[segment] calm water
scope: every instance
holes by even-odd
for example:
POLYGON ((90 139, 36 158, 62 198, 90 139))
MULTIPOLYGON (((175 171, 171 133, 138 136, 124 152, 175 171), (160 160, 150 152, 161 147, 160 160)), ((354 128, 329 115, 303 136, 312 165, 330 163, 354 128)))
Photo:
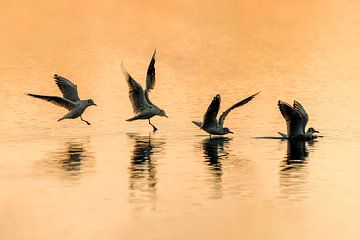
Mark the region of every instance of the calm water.
POLYGON ((178 1, 170 4, 165 1, 147 1, 136 3, 109 0, 91 4, 86 1, 66 2, 4 1, 0 10, 2 35, 0 42, 1 57, 0 62, 2 107, 0 111, 0 150, 2 154, 0 165, 0 239, 244 239, 358 239, 360 218, 359 159, 360 129, 358 125, 360 93, 360 30, 359 4, 355 1, 329 1, 289 3, 285 1, 260 2, 246 1, 178 1), (157 84, 151 95, 152 100, 168 112, 169 119, 157 117, 152 121, 160 130, 154 134, 147 122, 124 122, 133 115, 120 65, 122 60, 134 78, 144 84, 146 69, 154 48, 158 49, 156 68, 157 84), (276 132, 285 130, 285 123, 276 105, 278 99, 290 102, 296 99, 302 102, 310 116, 309 126, 315 126, 325 137, 313 143, 290 145, 286 141, 255 139, 262 136, 276 136, 276 132), (27 92, 55 95, 60 93, 51 78, 54 73, 62 74, 77 83, 81 98, 93 98, 98 105, 87 109, 83 117, 93 124, 89 126, 79 120, 56 122, 66 111, 56 106, 25 96, 27 92), (211 139, 192 124, 190 120, 200 120, 212 98, 219 92, 222 96, 222 109, 258 91, 263 91, 252 102, 232 112, 225 123, 235 134, 228 137, 211 139))

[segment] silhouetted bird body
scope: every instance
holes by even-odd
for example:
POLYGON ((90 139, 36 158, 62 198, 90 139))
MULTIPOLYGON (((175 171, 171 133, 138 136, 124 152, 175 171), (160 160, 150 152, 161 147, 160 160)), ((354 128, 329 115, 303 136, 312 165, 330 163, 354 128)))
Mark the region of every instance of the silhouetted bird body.
POLYGON ((55 82, 59 88, 63 95, 63 97, 54 96, 40 95, 28 93, 29 96, 47 101, 59 106, 66 108, 69 112, 57 121, 61 121, 65 119, 73 119, 79 117, 90 126, 90 123, 82 118, 82 115, 86 108, 93 105, 96 106, 96 105, 92 99, 84 100, 80 100, 77 90, 77 86, 69 80, 56 74, 54 76, 55 82))
POLYGON ((292 106, 285 102, 278 100, 278 106, 282 115, 286 121, 287 125, 287 134, 278 132, 284 139, 295 140, 305 140, 305 141, 317 138, 318 136, 314 134, 320 132, 311 127, 306 131, 305 130, 306 126, 308 122, 308 115, 303 106, 299 102, 295 100, 292 106))
POLYGON ((151 118, 157 115, 167 117, 165 111, 161 109, 157 106, 150 100, 149 95, 151 89, 154 89, 156 79, 155 76, 155 58, 156 50, 155 50, 147 70, 146 83, 146 87, 145 92, 141 85, 136 81, 132 78, 123 65, 122 64, 123 71, 127 81, 129 88, 129 97, 135 116, 126 120, 131 122, 131 121, 143 119, 148 119, 149 123, 153 128, 154 132, 158 129, 150 122, 150 118, 151 118))
POLYGON ((212 101, 203 117, 203 122, 193 121, 192 121, 195 125, 199 127, 211 135, 225 135, 231 133, 233 133, 229 128, 225 127, 223 127, 226 116, 230 113, 230 111, 234 109, 244 105, 253 99, 259 92, 257 93, 252 95, 240 101, 233 105, 225 111, 220 115, 219 120, 217 120, 217 116, 220 108, 220 104, 221 100, 220 94, 217 94, 212 101))

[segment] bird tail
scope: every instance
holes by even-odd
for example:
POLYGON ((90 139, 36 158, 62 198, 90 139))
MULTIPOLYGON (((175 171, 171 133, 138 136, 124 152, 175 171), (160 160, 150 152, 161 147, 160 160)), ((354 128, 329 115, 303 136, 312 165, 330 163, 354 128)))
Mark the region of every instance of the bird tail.
POLYGON ((136 120, 137 118, 138 120, 137 116, 134 116, 134 117, 127 119, 125 120, 129 122, 136 120))
POLYGON ((201 128, 202 126, 202 122, 192 121, 192 123, 201 128))
POLYGON ((278 133, 282 138, 287 139, 288 138, 287 134, 286 134, 279 132, 278 133))

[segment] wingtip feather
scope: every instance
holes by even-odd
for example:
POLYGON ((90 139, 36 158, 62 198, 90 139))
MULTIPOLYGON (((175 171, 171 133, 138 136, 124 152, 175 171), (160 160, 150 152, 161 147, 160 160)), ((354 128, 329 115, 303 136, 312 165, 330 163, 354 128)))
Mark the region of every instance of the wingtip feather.
POLYGON ((123 62, 121 62, 121 66, 122 72, 126 75, 128 75, 128 73, 125 67, 123 62))
POLYGON ((279 107, 285 104, 286 103, 281 100, 278 100, 278 105, 279 107))
POLYGON ((250 96, 251 99, 255 98, 257 95, 261 93, 261 91, 258 92, 250 96))
POLYGON ((35 94, 30 93, 26 93, 26 95, 33 97, 37 97, 37 95, 35 94))
POLYGON ((128 84, 131 84, 131 80, 132 78, 130 74, 128 72, 123 63, 122 61, 121 65, 122 71, 125 77, 126 77, 126 82, 127 80, 128 84))
POLYGON ((57 82, 61 80, 61 76, 57 74, 54 74, 53 78, 54 78, 56 82, 57 82))

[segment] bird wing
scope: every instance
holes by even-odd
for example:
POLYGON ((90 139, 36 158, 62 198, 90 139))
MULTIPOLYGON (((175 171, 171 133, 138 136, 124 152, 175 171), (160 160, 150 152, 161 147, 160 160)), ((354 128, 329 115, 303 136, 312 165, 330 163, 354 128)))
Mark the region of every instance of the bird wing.
POLYGON ((152 88, 153 90, 155 85, 156 80, 155 73, 155 64, 156 48, 155 50, 152 57, 147 70, 146 81, 146 90, 150 92, 152 88))
POLYGON ((203 119, 203 123, 202 127, 212 127, 217 126, 217 122, 216 118, 219 111, 220 106, 221 98, 219 94, 217 94, 212 101, 208 108, 206 113, 204 115, 203 119))
POLYGON ((77 85, 76 85, 69 80, 59 75, 55 74, 54 77, 56 83, 62 93, 64 98, 69 100, 73 102, 77 102, 80 101, 80 100, 77 89, 77 85))
POLYGON ((287 128, 288 138, 292 135, 302 134, 304 133, 302 129, 303 125, 303 119, 300 113, 293 108, 292 106, 285 102, 279 100, 278 102, 278 106, 282 115, 286 121, 287 123, 287 128))
POLYGON ((230 111, 236 108, 244 105, 250 101, 257 95, 261 92, 257 92, 259 93, 256 93, 240 101, 233 105, 221 114, 220 118, 219 119, 219 125, 222 126, 223 126, 226 116, 230 113, 230 111))
POLYGON ((308 115, 306 111, 303 106, 299 102, 295 100, 293 104, 293 108, 301 114, 303 121, 302 125, 302 129, 304 133, 306 132, 305 129, 308 122, 308 115))
POLYGON ((129 88, 129 98, 131 102, 133 109, 134 113, 138 113, 150 107, 148 102, 146 100, 144 91, 141 85, 133 79, 122 64, 122 66, 123 72, 126 78, 129 88))
POLYGON ((153 105, 155 106, 152 102, 149 97, 149 94, 152 88, 153 90, 155 85, 156 80, 155 73, 155 63, 156 49, 155 49, 147 70, 146 81, 145 98, 147 102, 149 105, 153 105))
POLYGON ((154 106, 156 105, 151 101, 149 97, 149 92, 151 91, 145 90, 145 98, 148 104, 154 106))
POLYGON ((55 96, 47 96, 34 94, 28 93, 28 95, 32 97, 41 99, 52 103, 58 106, 64 107, 70 111, 77 106, 76 105, 74 102, 73 102, 67 99, 55 96))

